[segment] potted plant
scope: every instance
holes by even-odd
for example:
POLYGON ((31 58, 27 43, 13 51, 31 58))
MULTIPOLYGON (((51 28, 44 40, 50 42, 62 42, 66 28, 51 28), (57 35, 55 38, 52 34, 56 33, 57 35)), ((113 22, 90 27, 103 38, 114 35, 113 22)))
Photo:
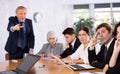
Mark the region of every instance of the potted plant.
POLYGON ((93 27, 94 22, 93 22, 91 18, 86 18, 88 19, 82 18, 81 17, 79 21, 74 23, 74 27, 76 34, 77 35, 80 28, 83 27, 88 27, 91 33, 92 36, 94 34, 93 27))

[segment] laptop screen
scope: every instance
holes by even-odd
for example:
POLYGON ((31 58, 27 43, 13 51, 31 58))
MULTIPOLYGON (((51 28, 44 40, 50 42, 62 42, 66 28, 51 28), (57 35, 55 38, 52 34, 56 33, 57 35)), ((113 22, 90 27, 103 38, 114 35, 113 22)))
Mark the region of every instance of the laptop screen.
POLYGON ((32 68, 33 65, 39 60, 40 56, 36 55, 29 55, 25 58, 24 59, 21 63, 17 68, 19 70, 23 71, 24 72, 28 72, 30 68, 32 68))
POLYGON ((89 69, 87 70, 94 69, 96 68, 94 67, 93 67, 88 64, 77 64, 69 65, 65 64, 62 60, 57 57, 53 55, 52 55, 55 59, 68 68, 73 71, 74 69, 74 71, 77 70, 85 70, 89 69))
POLYGON ((64 63, 66 62, 64 62, 56 56, 52 55, 53 59, 54 58, 62 64, 69 69, 73 71, 67 64, 64 63))

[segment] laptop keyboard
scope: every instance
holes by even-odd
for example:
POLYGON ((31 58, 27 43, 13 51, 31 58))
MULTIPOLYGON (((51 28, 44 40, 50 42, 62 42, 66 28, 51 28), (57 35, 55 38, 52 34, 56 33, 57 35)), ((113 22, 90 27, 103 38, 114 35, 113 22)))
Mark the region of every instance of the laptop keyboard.
POLYGON ((82 69, 80 70, 84 69, 84 67, 77 65, 69 65, 77 69, 82 69))

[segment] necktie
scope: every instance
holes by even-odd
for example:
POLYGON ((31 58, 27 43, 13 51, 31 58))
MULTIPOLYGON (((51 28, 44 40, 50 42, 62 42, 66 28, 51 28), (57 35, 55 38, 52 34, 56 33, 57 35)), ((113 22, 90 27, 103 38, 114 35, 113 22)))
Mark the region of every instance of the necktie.
POLYGON ((19 35, 18 46, 23 49, 25 48, 26 44, 26 42, 25 31, 25 27, 24 23, 22 22, 20 22, 20 26, 24 26, 24 27, 19 30, 19 35))
POLYGON ((106 60, 107 51, 107 47, 104 43, 103 45, 104 51, 104 59, 106 60))

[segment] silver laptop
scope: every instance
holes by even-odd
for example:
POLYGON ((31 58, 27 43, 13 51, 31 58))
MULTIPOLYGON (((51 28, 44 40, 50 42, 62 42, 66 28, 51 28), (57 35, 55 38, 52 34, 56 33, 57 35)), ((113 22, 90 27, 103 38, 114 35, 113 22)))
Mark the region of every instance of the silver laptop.
POLYGON ((84 70, 91 70, 96 68, 88 64, 75 64, 71 65, 73 64, 68 65, 56 56, 52 55, 52 57, 53 57, 62 64, 66 67, 73 71, 84 70))
POLYGON ((5 71, 0 72, 0 74, 27 74, 27 73, 33 66, 40 58, 40 56, 36 55, 29 55, 31 54, 27 55, 26 59, 25 57, 24 59, 15 70, 5 71))

